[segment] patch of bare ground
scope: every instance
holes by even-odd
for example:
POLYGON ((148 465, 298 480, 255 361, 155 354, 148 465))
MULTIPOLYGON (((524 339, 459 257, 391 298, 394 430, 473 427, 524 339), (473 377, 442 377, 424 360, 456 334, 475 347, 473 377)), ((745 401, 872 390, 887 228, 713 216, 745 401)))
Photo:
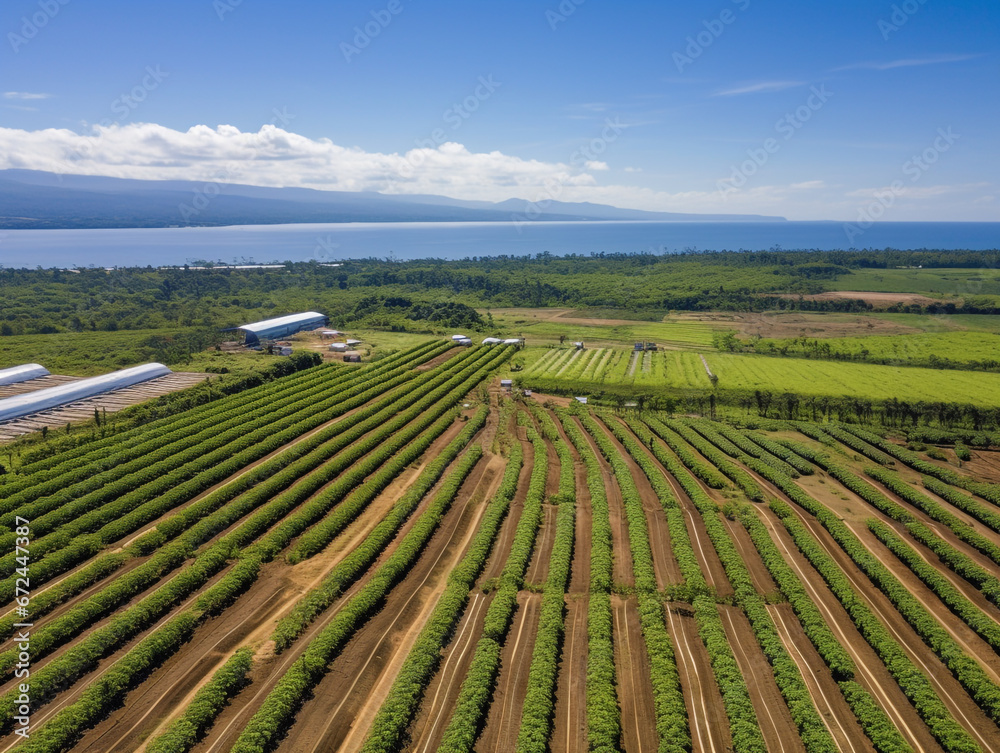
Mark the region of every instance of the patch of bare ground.
POLYGON ((624 745, 625 750, 640 753, 654 753, 658 748, 658 737, 656 729, 649 657, 641 631, 641 624, 635 597, 623 598, 613 594, 611 601, 613 616, 614 655, 616 668, 616 677, 624 745))
POLYGON ((668 628, 674 648, 683 696, 687 710, 693 753, 724 753, 732 749, 732 739, 722 697, 717 685, 705 647, 699 636, 697 624, 690 606, 684 603, 667 603, 665 607, 668 628))
POLYGON ((738 608, 719 604, 720 616, 734 655, 745 680, 767 748, 778 753, 802 753, 804 749, 794 722, 774 679, 772 669, 762 652, 746 617, 738 608))
POLYGON ((1000 452, 993 450, 971 450, 972 459, 963 463, 962 472, 967 473, 981 480, 993 483, 1000 483, 1000 452))
POLYGON ((874 753, 874 748, 843 696, 829 669, 804 632, 790 605, 781 604, 767 606, 783 643, 799 670, 817 710, 841 753, 874 753))
POLYGON ((576 521, 574 551, 566 599, 565 632, 563 644, 563 656, 557 681, 553 731, 549 749, 554 753, 573 753, 587 749, 586 688, 585 680, 587 667, 589 585, 592 512, 590 495, 586 479, 586 471, 575 447, 571 444, 557 420, 558 429, 574 458, 576 505, 576 521))
POLYGON ((874 335, 917 334, 920 329, 873 317, 835 313, 799 312, 742 313, 712 313, 699 315, 703 321, 721 326, 727 325, 745 336, 759 336, 763 338, 792 338, 802 336, 818 338, 874 335))
POLYGON ((484 729, 475 747, 477 753, 506 753, 515 749, 527 686, 531 658, 534 647, 541 607, 541 594, 522 592, 518 596, 518 604, 502 651, 500 671, 484 729))
MULTIPOLYGON (((959 723, 964 727, 987 749, 1000 749, 1000 732, 967 694, 950 672, 924 643, 882 593, 874 588, 869 580, 813 517, 793 506, 800 520, 809 528, 813 535, 828 554, 833 557, 850 581, 855 590, 879 618, 917 666, 928 678, 939 696, 959 723)), ((811 477, 803 477, 798 482, 806 489, 806 479, 812 481, 811 477)), ((863 525, 863 521, 855 520, 858 524, 863 525)), ((815 497, 822 502, 820 495, 815 497)))

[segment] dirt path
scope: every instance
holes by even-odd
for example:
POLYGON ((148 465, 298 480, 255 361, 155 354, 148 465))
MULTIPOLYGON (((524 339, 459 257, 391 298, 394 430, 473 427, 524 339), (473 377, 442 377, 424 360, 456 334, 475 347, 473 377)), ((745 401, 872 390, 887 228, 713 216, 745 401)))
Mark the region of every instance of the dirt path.
POLYGON ((632 597, 625 599, 613 594, 611 601, 613 613, 614 649, 617 685, 625 750, 631 753, 656 753, 659 741, 656 728, 652 686, 650 676, 650 661, 642 634, 636 599, 632 597))
POLYGON ((514 750, 519 730, 527 684, 531 659, 537 631, 542 595, 522 592, 518 595, 518 605, 502 651, 500 671, 486 723, 475 749, 479 753, 506 753, 514 750))
POLYGON ((768 751, 775 753, 804 753, 804 748, 787 706, 775 682, 771 667, 760 649, 749 623, 741 611, 734 607, 719 605, 722 622, 735 657, 746 683, 768 751))
POLYGON ((767 606, 783 643, 799 670, 816 707, 834 741, 841 753, 875 753, 873 747, 844 698, 829 669, 805 634, 789 604, 767 606))
POLYGON ((731 750, 732 742, 729 726, 721 694, 716 683, 706 649, 698 634, 698 628, 689 604, 671 603, 665 606, 668 627, 674 647, 683 695, 687 709, 693 753, 724 753, 731 750))

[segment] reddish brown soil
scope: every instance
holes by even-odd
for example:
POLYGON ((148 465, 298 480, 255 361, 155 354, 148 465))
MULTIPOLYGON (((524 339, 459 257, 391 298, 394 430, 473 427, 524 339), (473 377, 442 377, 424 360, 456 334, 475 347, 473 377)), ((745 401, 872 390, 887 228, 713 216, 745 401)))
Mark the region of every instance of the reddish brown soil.
POLYGON ((992 450, 972 450, 972 460, 964 462, 962 472, 967 473, 985 481, 996 483, 1000 483, 1000 451, 992 450))
POLYGON ((641 630, 637 604, 635 597, 624 599, 612 594, 615 666, 624 745, 625 750, 641 753, 654 753, 658 748, 658 736, 656 730, 649 657, 641 630))
POLYGON ((789 711, 774 680, 771 667, 761 651, 747 619, 739 609, 720 604, 719 609, 722 622, 737 662, 747 685, 763 736, 769 751, 777 751, 781 753, 801 753, 804 749, 789 711))
POLYGON ((689 604, 666 604, 667 627, 673 643, 680 680, 688 715, 693 753, 722 753, 731 750, 732 742, 722 697, 717 685, 705 647, 698 634, 698 628, 689 604))
POLYGON ((518 607, 515 613, 502 651, 500 672, 484 728, 475 748, 478 753, 506 753, 514 750, 520 726, 529 673, 530 664, 536 636, 542 595, 522 592, 518 595, 518 607))
POLYGON ((870 304, 876 309, 885 308, 897 304, 915 304, 923 306, 940 303, 939 301, 919 294, 903 293, 856 291, 828 291, 823 293, 807 295, 791 294, 775 296, 780 297, 818 301, 829 300, 862 300, 870 304))

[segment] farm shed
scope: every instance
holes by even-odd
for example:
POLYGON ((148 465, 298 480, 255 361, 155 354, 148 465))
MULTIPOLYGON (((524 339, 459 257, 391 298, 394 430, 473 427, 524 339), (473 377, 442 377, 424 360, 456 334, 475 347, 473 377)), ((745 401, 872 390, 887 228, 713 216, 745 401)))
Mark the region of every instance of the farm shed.
POLYGON ((576 350, 584 350, 584 342, 580 341, 576 341, 578 342, 573 342, 574 347, 575 346, 576 350))
POLYGON ((523 341, 519 338, 509 338, 504 340, 503 339, 503 344, 508 345, 520 345, 523 341))
POLYGON ((455 334, 451 336, 451 339, 456 342, 464 339, 468 339, 469 338, 465 335, 459 334, 455 334))
POLYGON ((343 361, 346 362, 361 363, 361 358, 360 354, 345 354, 343 357, 343 361))
POLYGON ((509 379, 502 379, 500 384, 503 389, 510 390, 513 385, 513 381, 509 379))
POLYGON ((463 346, 470 346, 473 344, 471 339, 467 338, 466 338, 456 341, 458 345, 463 346))
POLYGON ((100 394, 171 374, 171 370, 162 364, 150 363, 99 376, 75 381, 67 384, 40 390, 0 400, 0 421, 5 421, 63 405, 100 394))
POLYGON ((354 347, 363 343, 361 340, 353 339, 348 339, 347 338, 346 343, 349 347, 354 347))
POLYGON ((240 326, 235 329, 244 333, 244 343, 249 346, 258 345, 262 339, 274 340, 284 338, 301 331, 312 330, 327 324, 329 317, 317 312, 305 312, 266 320, 240 326))
POLYGON ((325 329, 320 332, 322 339, 338 337, 342 334, 340 331, 332 329, 325 329))
POLYGON ((501 344, 502 340, 499 338, 491 337, 487 337, 480 342, 484 345, 488 345, 501 344))
POLYGON ((47 376, 51 373, 41 365, 32 363, 17 366, 0 370, 0 386, 13 384, 26 381, 37 378, 47 376))
POLYGON ((336 352, 346 352, 349 348, 346 342, 334 342, 329 345, 329 350, 336 352))

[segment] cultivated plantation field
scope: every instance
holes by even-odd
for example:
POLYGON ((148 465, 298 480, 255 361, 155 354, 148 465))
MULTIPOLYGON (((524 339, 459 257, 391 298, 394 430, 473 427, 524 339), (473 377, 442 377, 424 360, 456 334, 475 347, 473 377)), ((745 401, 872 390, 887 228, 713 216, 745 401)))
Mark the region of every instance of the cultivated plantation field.
MULTIPOLYGON (((738 753, 968 753, 1000 750, 1000 495, 1000 456, 975 449, 965 467, 931 458, 855 425, 768 421, 766 431, 652 411, 613 411, 500 389, 500 378, 520 355, 513 347, 460 347, 430 339, 355 370, 322 364, 107 437, 97 435, 56 452, 32 449, 0 480, 2 631, 23 636, 0 647, 0 751, 108 753, 315 753, 331 751, 606 751, 738 753)), ((698 353, 595 350, 546 352, 533 368, 578 379, 684 379, 699 387, 711 382, 698 353)), ((735 363, 782 363, 777 359, 711 353, 707 360, 721 381, 735 378, 735 363)))
POLYGON ((959 403, 975 403, 985 406, 1000 406, 1000 374, 787 357, 777 357, 711 352, 639 352, 602 348, 580 351, 564 348, 549 350, 525 369, 518 379, 526 387, 565 394, 572 392, 581 396, 603 389, 631 388, 637 393, 659 390, 719 390, 790 392, 810 396, 843 396, 877 400, 892 399, 932 402, 943 400, 959 403), (713 386, 710 373, 717 378, 713 386))

